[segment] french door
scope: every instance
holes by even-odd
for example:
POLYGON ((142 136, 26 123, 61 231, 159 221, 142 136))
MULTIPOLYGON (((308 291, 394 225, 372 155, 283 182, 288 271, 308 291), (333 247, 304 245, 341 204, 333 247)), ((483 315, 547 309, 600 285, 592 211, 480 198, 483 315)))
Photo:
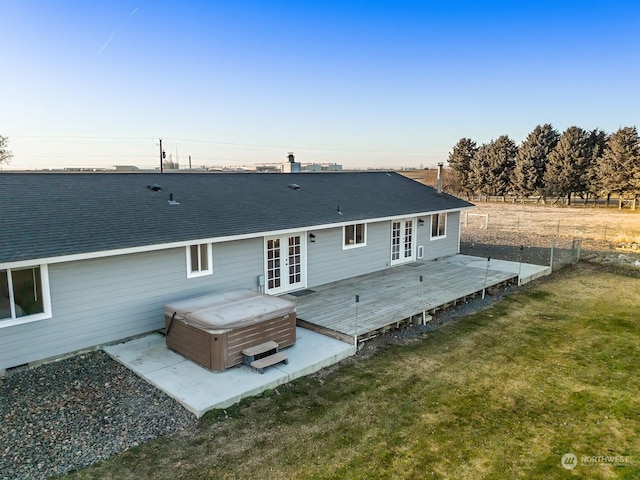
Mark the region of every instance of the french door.
POLYGON ((395 265, 415 260, 415 219, 404 219, 402 220, 393 220, 391 223, 391 265, 395 265))
POLYGON ((276 294, 294 290, 304 288, 306 284, 306 243, 304 234, 294 234, 274 237, 269 237, 265 239, 265 292, 271 294, 276 294))

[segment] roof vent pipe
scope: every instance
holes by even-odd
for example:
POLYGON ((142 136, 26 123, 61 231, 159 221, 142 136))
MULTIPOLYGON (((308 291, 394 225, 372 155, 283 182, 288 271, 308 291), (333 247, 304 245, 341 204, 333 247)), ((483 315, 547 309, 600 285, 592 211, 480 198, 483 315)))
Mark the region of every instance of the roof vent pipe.
POLYGON ((440 197, 442 194, 442 178, 443 164, 444 163, 440 162, 437 165, 437 193, 440 197))

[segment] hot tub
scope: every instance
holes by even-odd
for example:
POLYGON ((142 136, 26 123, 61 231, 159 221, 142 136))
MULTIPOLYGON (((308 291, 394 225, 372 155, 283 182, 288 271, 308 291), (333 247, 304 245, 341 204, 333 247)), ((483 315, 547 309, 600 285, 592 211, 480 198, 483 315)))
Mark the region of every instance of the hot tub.
POLYGON ((284 299, 249 290, 234 290, 219 292, 166 304, 164 309, 166 341, 168 347, 209 369, 216 371, 222 371, 232 366, 242 363, 242 350, 270 341, 276 341, 280 348, 294 345, 296 337, 296 312, 294 303, 284 299))

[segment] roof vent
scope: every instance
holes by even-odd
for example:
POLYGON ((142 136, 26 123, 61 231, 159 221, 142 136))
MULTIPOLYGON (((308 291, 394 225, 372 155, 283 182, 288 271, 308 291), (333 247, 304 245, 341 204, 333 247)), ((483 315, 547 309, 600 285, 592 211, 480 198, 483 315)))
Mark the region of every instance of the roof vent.
POLYGON ((147 187, 146 188, 153 191, 160 191, 161 189, 160 185, 156 184, 150 184, 152 185, 147 185, 147 187))
POLYGON ((289 188, 293 190, 299 190, 300 188, 301 187, 297 184, 293 183, 294 184, 289 184, 288 187, 289 188))
POLYGON ((169 195, 169 202, 168 200, 169 205, 179 205, 179 202, 175 201, 171 192, 169 195))

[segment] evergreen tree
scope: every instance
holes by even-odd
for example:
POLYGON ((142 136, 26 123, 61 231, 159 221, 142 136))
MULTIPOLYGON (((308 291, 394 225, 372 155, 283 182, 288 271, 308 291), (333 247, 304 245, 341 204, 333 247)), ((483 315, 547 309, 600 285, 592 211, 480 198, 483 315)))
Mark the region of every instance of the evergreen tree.
POLYGON ((470 161, 470 167, 468 179, 471 190, 475 193, 482 195, 488 195, 492 192, 487 182, 489 168, 488 161, 488 156, 489 144, 482 144, 478 149, 470 161))
POLYGON ((522 143, 515 158, 515 165, 512 178, 514 191, 518 194, 524 196, 535 194, 542 194, 544 187, 544 175, 549 155, 553 150, 557 144, 559 137, 558 132, 549 124, 537 125, 522 143))
POLYGON ((603 130, 595 129, 589 134, 589 141, 591 157, 590 164, 585 174, 585 184, 586 190, 585 205, 590 195, 597 199, 603 195, 604 191, 600 175, 598 166, 606 145, 609 136, 603 130))
POLYGON ((448 162, 453 176, 452 185, 457 191, 466 193, 468 196, 473 190, 470 178, 470 170, 471 162, 478 149, 476 142, 468 138, 461 138, 454 146, 452 151, 449 155, 448 162))
POLYGON ((0 165, 4 163, 8 164, 13 156, 12 152, 8 148, 8 138, 0 135, 0 165))
POLYGON ((546 195, 566 196, 568 204, 571 205, 571 194, 586 192, 588 174, 592 159, 592 141, 590 133, 574 125, 563 132, 554 150, 549 154, 546 171, 544 175, 545 191, 546 195))
POLYGON ((511 178, 514 166, 517 149, 516 143, 506 135, 502 135, 495 140, 481 146, 478 150, 471 164, 471 171, 470 178, 475 190, 482 194, 491 195, 506 195, 511 189, 511 178))
POLYGON ((607 140, 602 156, 598 159, 597 168, 599 182, 605 194, 617 193, 621 196, 637 196, 640 192, 640 138, 635 127, 624 127, 611 135, 607 140))

